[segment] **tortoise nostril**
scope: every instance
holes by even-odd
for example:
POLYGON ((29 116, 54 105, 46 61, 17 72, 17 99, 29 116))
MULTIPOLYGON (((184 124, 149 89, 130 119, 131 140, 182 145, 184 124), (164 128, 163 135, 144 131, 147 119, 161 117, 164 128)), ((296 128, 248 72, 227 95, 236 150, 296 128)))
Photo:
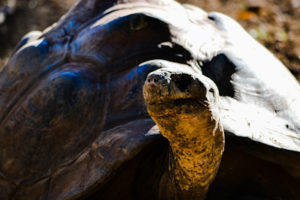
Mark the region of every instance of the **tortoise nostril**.
POLYGON ((165 79, 165 77, 160 74, 152 74, 148 75, 148 76, 146 81, 151 84, 151 83, 157 85, 155 84, 163 83, 165 79))
POLYGON ((177 75, 173 75, 175 76, 171 78, 173 79, 175 84, 178 88, 179 90, 184 91, 188 90, 189 85, 193 82, 192 81, 190 75, 186 74, 175 74, 177 75))
POLYGON ((147 81, 148 83, 157 84, 161 81, 159 80, 163 78, 157 75, 150 75, 147 79, 147 81))

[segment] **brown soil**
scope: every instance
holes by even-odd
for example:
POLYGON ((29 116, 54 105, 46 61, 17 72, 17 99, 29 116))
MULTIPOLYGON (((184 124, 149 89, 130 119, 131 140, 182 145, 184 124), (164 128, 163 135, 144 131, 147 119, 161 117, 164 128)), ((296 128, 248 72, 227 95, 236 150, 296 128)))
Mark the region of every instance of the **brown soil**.
MULTIPOLYGON (((238 0, 179 0, 182 2, 197 5, 207 11, 217 11, 222 12, 238 20, 247 31, 280 58, 296 77, 300 80, 300 0, 246 0, 242 1, 238 0)), ((23 35, 32 30, 42 30, 49 26, 59 19, 77 0, 66 0, 62 1, 58 0, 0 0, 0 15, 3 10, 4 6, 15 3, 15 10, 7 13, 4 23, 1 23, 1 15, 0 18, 0 67, 7 61, 9 55, 13 48, 23 35)))

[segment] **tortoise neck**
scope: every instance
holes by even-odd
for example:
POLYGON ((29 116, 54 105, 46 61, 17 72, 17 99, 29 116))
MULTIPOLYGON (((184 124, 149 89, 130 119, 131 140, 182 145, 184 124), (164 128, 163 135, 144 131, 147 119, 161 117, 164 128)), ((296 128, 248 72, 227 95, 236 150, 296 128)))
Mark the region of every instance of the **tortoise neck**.
POLYGON ((167 138, 170 143, 170 147, 169 166, 168 170, 170 181, 174 184, 177 195, 182 199, 204 199, 208 189, 218 170, 224 148, 224 134, 222 128, 218 125, 217 120, 211 119, 211 113, 202 113, 204 112, 187 117, 181 118, 177 114, 176 118, 170 119, 170 117, 159 119, 158 127, 161 125, 169 127, 160 127, 163 136, 167 138))

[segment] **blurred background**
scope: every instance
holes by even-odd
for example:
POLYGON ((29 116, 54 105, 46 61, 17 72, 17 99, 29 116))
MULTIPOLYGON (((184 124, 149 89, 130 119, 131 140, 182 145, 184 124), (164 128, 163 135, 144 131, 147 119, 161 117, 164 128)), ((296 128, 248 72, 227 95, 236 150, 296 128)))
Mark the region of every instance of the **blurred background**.
POLYGON ((25 34, 33 30, 43 30, 55 22, 74 5, 77 0, 12 0, 0 0, 0 66, 3 66, 7 61, 12 51, 16 45, 25 34))
MULTIPOLYGON (((207 11, 217 11, 222 12, 238 20, 242 25, 252 36, 258 40, 274 53, 290 70, 300 82, 300 0, 209 0, 178 0, 182 3, 188 3, 196 5, 207 11)), ((69 9, 74 5, 77 0, 66 0, 62 1, 58 0, 0 0, 0 66, 3 66, 7 61, 12 50, 23 35, 32 30, 42 30, 54 23, 69 9)))

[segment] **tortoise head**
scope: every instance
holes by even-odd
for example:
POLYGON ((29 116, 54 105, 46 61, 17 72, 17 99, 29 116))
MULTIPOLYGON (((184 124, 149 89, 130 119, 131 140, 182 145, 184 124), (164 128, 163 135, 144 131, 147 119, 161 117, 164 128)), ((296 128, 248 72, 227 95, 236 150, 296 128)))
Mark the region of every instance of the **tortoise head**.
POLYGON ((209 107, 209 104, 216 104, 218 94, 218 90, 213 82, 209 79, 202 75, 200 70, 196 66, 192 66, 164 61, 157 61, 161 67, 161 68, 149 73, 145 82, 143 93, 145 101, 148 107, 148 111, 152 113, 153 110, 153 116, 160 116, 184 113, 189 114, 194 112, 185 105, 191 104, 200 106, 209 107))
MULTIPOLYGON (((211 80, 202 75, 197 67, 163 61, 159 61, 162 68, 152 72, 148 75, 144 85, 144 89, 143 92, 148 112, 152 118, 160 128, 163 135, 172 141, 184 140, 187 141, 195 137, 191 135, 186 135, 182 132, 178 137, 178 131, 174 131, 174 127, 183 122, 187 122, 186 127, 193 127, 191 123, 194 121, 201 121, 199 117, 203 119, 204 124, 208 121, 219 121, 218 110, 218 100, 219 96, 217 87, 211 80)), ((198 132, 194 134, 199 134, 198 132)))

